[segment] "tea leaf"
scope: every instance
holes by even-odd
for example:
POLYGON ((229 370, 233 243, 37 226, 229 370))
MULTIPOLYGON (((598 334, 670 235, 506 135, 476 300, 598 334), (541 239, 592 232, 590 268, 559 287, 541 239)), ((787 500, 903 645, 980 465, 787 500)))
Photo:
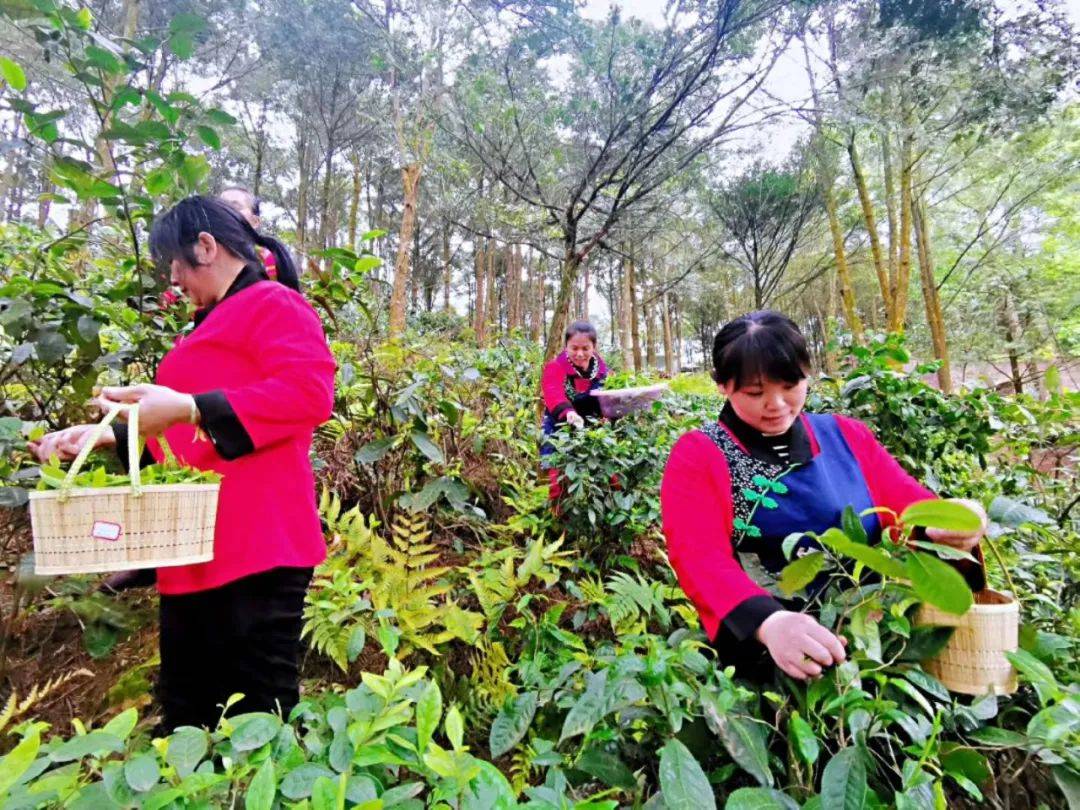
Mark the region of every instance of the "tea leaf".
POLYGON ((868 789, 866 769, 859 748, 849 747, 840 750, 827 764, 822 777, 821 792, 822 807, 831 810, 861 810, 868 807, 868 789))
POLYGON ((799 810, 799 804, 780 790, 758 787, 756 788, 741 788, 731 793, 725 804, 725 810, 799 810))
POLYGON ((973 603, 972 593, 963 577, 956 569, 934 556, 920 552, 915 552, 907 556, 905 567, 913 589, 920 599, 933 605, 948 613, 959 615, 966 613, 973 603))
POLYGON ((788 729, 795 743, 795 747, 799 755, 806 764, 812 765, 817 761, 820 751, 820 746, 817 738, 809 724, 795 711, 791 716, 788 729))
POLYGON ((659 780, 665 807, 669 810, 705 810, 716 807, 715 798, 707 778, 700 765, 685 745, 676 739, 670 739, 660 751, 659 780))
POLYGON ((498 758, 512 749, 523 739, 536 713, 538 696, 536 692, 526 692, 502 708, 492 724, 489 735, 489 746, 492 758, 498 758))
POLYGON ((821 552, 812 552, 801 557, 789 564, 782 570, 779 581, 779 586, 785 595, 789 596, 802 589, 814 581, 826 562, 826 555, 821 552))
POLYGON ((928 499, 911 504, 900 514, 900 520, 904 525, 936 528, 961 532, 975 532, 982 527, 981 518, 967 507, 959 503, 935 499, 928 499))
POLYGON ((271 810, 276 792, 276 779, 274 769, 274 763, 272 758, 268 758, 263 763, 252 780, 245 796, 245 810, 271 810))
POLYGON ((825 532, 819 539, 823 543, 838 553, 859 562, 876 573, 896 579, 904 579, 908 576, 904 565, 898 560, 891 558, 879 549, 862 545, 848 538, 846 534, 834 528, 825 532))

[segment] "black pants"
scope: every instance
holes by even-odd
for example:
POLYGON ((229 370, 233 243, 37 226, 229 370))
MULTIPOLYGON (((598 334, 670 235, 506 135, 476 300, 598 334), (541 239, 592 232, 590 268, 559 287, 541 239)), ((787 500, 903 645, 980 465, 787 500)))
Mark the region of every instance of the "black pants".
POLYGON ((312 568, 276 568, 204 592, 160 597, 160 652, 161 660, 159 696, 164 712, 164 725, 166 732, 184 725, 214 727, 229 696, 239 692, 245 696, 232 711, 238 713, 256 711, 289 712, 298 701, 299 668, 298 663, 304 597, 312 576, 312 568))

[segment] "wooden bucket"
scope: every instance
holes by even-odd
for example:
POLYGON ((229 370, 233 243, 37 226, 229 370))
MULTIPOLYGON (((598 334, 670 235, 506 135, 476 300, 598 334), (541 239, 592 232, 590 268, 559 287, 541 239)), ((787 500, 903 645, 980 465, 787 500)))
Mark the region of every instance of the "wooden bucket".
POLYGON ((120 406, 109 411, 73 462, 60 490, 30 492, 30 509, 35 555, 35 574, 43 575, 90 573, 174 566, 207 562, 213 558, 213 543, 220 484, 140 485, 137 406, 120 406), (72 483, 101 434, 120 410, 129 411, 128 452, 131 488, 116 487, 84 489, 72 488, 72 483))
POLYGON ((923 662, 923 668, 951 691, 969 695, 1009 695, 1017 690, 1016 672, 1004 653, 1018 650, 1019 618, 1019 602, 1009 594, 986 589, 973 594, 974 603, 965 614, 959 616, 942 611, 929 604, 922 604, 917 618, 917 624, 956 627, 955 631, 945 647, 935 657, 923 662))

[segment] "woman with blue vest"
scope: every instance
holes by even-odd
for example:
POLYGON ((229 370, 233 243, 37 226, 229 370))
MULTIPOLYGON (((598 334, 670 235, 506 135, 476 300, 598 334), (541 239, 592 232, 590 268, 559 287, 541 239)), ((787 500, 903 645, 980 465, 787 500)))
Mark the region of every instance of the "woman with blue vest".
MULTIPOLYGON (((706 633, 724 662, 755 679, 766 680, 776 668, 799 680, 819 676, 825 667, 845 661, 844 641, 810 615, 796 610, 768 588, 787 562, 782 543, 791 533, 820 532, 840 526, 842 513, 849 504, 859 513, 882 506, 899 515, 910 503, 937 497, 908 474, 861 422, 838 414, 805 414, 810 359, 804 338, 791 320, 777 312, 761 311, 745 315, 725 325, 715 339, 713 350, 714 378, 727 399, 718 421, 682 436, 672 449, 661 487, 662 520, 671 563, 686 594, 696 606, 706 633), (777 509, 755 509, 745 494, 757 475, 774 481, 780 475, 787 491, 775 497, 777 509)), ((983 530, 962 534, 929 528, 928 539, 977 554, 983 530)), ((862 518, 872 543, 889 527, 889 516, 874 512, 862 518)), ((963 562, 957 565, 975 590, 985 586, 981 566, 963 562)), ((818 547, 813 540, 804 536, 793 551, 795 556, 818 547)), ((986 519, 980 504, 964 500, 967 506, 986 519)))

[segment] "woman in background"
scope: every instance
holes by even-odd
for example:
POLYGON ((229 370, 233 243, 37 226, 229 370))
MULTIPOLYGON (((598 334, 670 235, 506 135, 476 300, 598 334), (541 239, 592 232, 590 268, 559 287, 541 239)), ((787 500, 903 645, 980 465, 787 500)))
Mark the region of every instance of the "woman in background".
MULTIPOLYGON (((547 440, 563 423, 581 429, 589 421, 599 419, 601 414, 599 400, 592 393, 602 388, 608 373, 606 365, 597 351, 597 331, 589 322, 579 320, 570 324, 564 335, 564 351, 546 365, 541 378, 541 388, 545 409, 543 421, 544 442, 541 447, 541 461, 554 452, 554 446, 547 440)), ((553 501, 562 495, 558 469, 546 464, 550 482, 549 496, 553 501)))
MULTIPOLYGON (((230 186, 221 191, 217 198, 237 211, 247 220, 254 230, 258 232, 261 227, 261 200, 246 188, 238 186, 230 186)), ((273 251, 258 245, 257 249, 268 277, 272 280, 276 279, 277 271, 277 262, 273 251)))

